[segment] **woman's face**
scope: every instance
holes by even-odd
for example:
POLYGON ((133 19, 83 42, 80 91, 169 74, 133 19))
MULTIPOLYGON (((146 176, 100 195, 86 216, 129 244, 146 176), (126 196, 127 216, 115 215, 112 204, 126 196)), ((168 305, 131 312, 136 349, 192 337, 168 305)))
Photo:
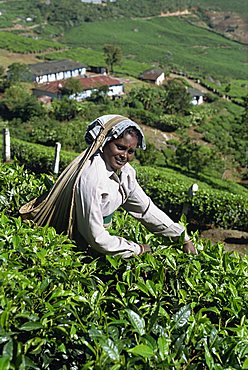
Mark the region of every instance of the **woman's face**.
POLYGON ((126 163, 131 161, 134 157, 135 151, 137 147, 138 143, 137 137, 129 134, 126 134, 123 138, 119 138, 111 141, 104 146, 103 151, 103 157, 106 163, 115 171, 121 169, 126 163))

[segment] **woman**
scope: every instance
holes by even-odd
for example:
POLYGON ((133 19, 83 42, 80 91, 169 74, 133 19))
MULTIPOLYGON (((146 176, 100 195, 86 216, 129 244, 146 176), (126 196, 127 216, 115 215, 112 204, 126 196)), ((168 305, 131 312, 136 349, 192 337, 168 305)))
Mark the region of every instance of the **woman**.
POLYGON ((63 172, 47 197, 48 201, 43 209, 38 210, 38 217, 29 217, 41 225, 48 224, 54 226, 58 232, 64 231, 75 240, 80 248, 87 249, 89 253, 96 252, 102 254, 121 255, 124 259, 150 251, 149 245, 141 245, 118 236, 111 236, 106 229, 106 224, 115 210, 122 206, 125 210, 147 227, 151 232, 162 235, 177 238, 185 231, 185 252, 196 253, 196 249, 187 235, 183 226, 173 222, 166 214, 159 209, 145 193, 138 184, 135 171, 129 163, 134 157, 136 148, 145 149, 144 134, 136 123, 125 117, 117 115, 105 115, 98 118, 89 125, 85 135, 86 142, 90 145, 91 151, 80 156, 63 172), (49 218, 42 216, 46 213, 52 214, 56 208, 56 217, 49 218), (46 212, 50 206, 53 212, 46 212), (50 200, 52 205, 47 206, 50 200))

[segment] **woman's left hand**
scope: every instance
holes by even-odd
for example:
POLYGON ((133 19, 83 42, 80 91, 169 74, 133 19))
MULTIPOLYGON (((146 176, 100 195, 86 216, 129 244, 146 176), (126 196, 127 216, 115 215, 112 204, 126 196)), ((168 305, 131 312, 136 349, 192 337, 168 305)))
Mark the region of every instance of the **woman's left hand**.
POLYGON ((185 241, 183 251, 184 249, 184 252, 189 254, 189 253, 197 255, 195 254, 198 254, 198 252, 195 247, 191 240, 187 241, 185 241))

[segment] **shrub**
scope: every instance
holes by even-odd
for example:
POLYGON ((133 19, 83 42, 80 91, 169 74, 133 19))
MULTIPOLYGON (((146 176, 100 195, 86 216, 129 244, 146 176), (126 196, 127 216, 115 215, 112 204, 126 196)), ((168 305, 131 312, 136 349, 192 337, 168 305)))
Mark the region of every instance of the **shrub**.
MULTIPOLYGON (((152 244, 153 253, 125 260, 108 256, 93 260, 78 252, 67 237, 56 234, 53 228, 38 228, 23 224, 19 218, 9 218, 1 213, 0 218, 0 297, 1 303, 0 368, 33 369, 111 369, 179 369, 189 367, 193 369, 221 369, 226 368, 245 369, 247 365, 247 287, 248 258, 236 254, 224 253, 222 245, 198 241, 200 252, 197 256, 188 255, 174 248, 172 244, 168 247, 152 244)), ((118 213, 115 217, 115 231, 121 233, 120 227, 129 229, 129 233, 152 242, 142 228, 118 213)))

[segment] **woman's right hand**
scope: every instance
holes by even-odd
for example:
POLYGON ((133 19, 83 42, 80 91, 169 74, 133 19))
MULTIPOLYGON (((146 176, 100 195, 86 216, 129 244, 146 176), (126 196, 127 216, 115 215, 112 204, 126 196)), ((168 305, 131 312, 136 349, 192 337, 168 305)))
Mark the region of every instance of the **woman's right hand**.
POLYGON ((139 255, 149 252, 151 252, 151 249, 149 245, 145 244, 141 244, 140 247, 140 251, 139 255))

